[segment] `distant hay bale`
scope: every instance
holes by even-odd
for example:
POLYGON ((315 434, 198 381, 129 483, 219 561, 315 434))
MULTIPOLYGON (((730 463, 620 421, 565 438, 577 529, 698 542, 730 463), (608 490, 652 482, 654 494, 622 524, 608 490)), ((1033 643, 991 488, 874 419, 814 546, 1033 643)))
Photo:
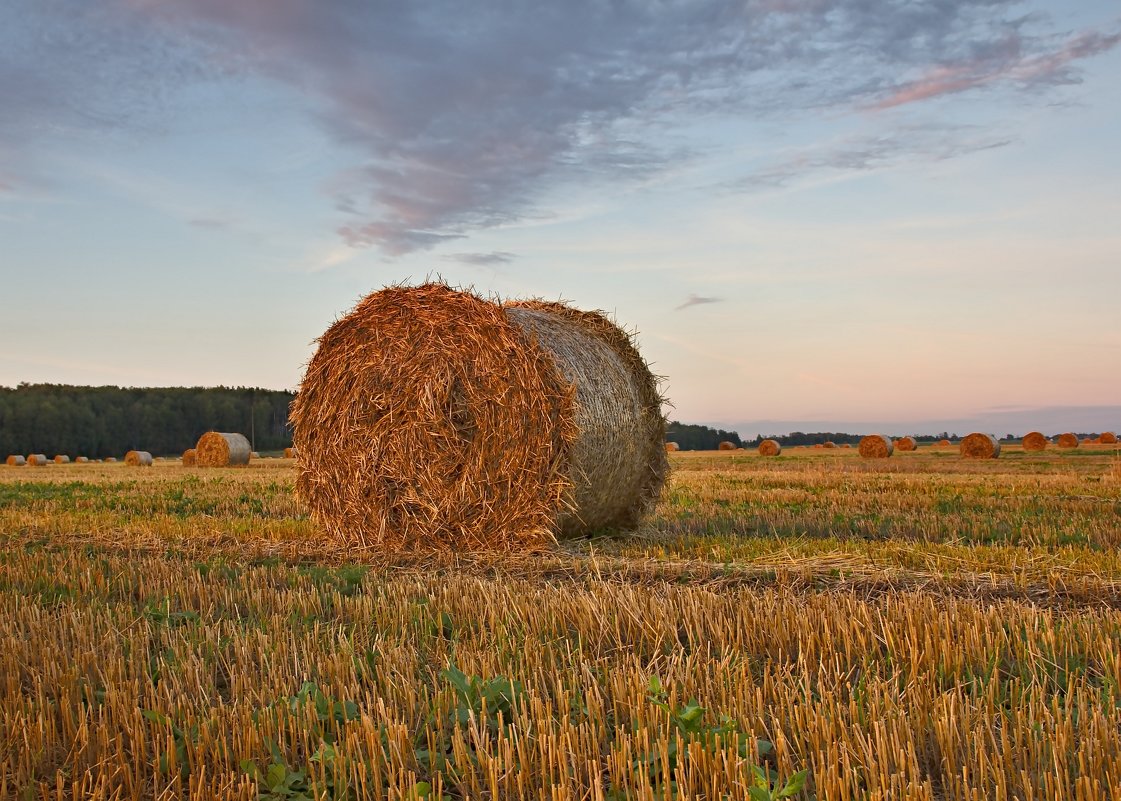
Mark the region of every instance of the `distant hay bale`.
POLYGON ((196 456, 197 452, 195 448, 190 448, 183 452, 181 459, 183 466, 189 466, 187 467, 195 466, 197 461, 196 456))
POLYGON ((498 549, 533 546, 599 529, 634 527, 658 497, 666 475, 665 425, 656 380, 627 334, 604 315, 535 300, 498 304, 436 283, 417 287, 392 287, 369 295, 321 337, 292 408, 293 441, 300 455, 297 491, 327 534, 340 541, 389 549, 426 548, 498 549))
POLYGON ((665 449, 667 453, 676 452, 680 450, 678 443, 670 441, 665 443, 665 449))
POLYGON ((858 448, 860 456, 864 458, 887 458, 893 455, 894 447, 892 441, 889 437, 881 434, 874 434, 863 437, 860 441, 858 448))
POLYGON ((30 466, 45 466, 48 462, 47 457, 43 454, 31 454, 26 457, 27 464, 30 466))
POLYGON ((1056 443, 1058 447, 1066 449, 1079 447, 1079 440, 1076 434, 1068 432, 1058 436, 1056 443))
POLYGON ((836 447, 835 443, 831 441, 827 441, 822 443, 822 447, 826 449, 832 449, 836 447))
POLYGON ((74 461, 79 464, 85 464, 90 462, 89 458, 85 456, 77 456, 74 461))
POLYGON ((840 446, 840 447, 844 449, 851 449, 853 444, 849 443, 845 443, 840 446))
POLYGON ((53 459, 54 464, 67 464, 71 461, 69 455, 56 455, 53 459))
POLYGON ((974 432, 963 438, 959 446, 961 456, 967 458, 996 458, 1000 456, 1001 448, 1000 444, 996 438, 989 434, 974 432))
POLYGON ((1118 444, 1118 437, 1115 432, 1107 432, 1102 433, 1098 438, 1098 442, 1101 444, 1118 444))
POLYGON ((815 449, 821 449, 824 447, 822 443, 816 443, 811 446, 815 449))
POLYGON ((1025 452, 1036 452, 1046 450, 1049 441, 1045 435, 1038 431, 1034 431, 1025 435, 1022 439, 1022 447, 1025 452))
POLYGON ((918 444, 916 438, 909 436, 904 436, 894 441, 894 448, 902 452, 910 452, 916 450, 918 444))
POLYGON ((27 462, 26 458, 22 455, 9 455, 6 459, 6 466, 26 466, 27 462))
POLYGON ((244 466, 248 465, 252 451, 248 439, 239 433, 221 433, 212 431, 204 434, 198 441, 195 448, 196 454, 196 464, 200 467, 213 467, 244 466))
POLYGON ((737 446, 733 442, 727 441, 721 441, 718 446, 718 450, 727 451, 736 450, 737 446))
POLYGON ((937 442, 938 447, 946 447, 952 444, 949 439, 942 439, 937 442))
POLYGON ((777 456, 781 454, 782 448, 781 444, 775 440, 771 439, 765 439, 759 444, 758 451, 761 456, 777 456))
POLYGON ((107 457, 102 460, 106 463, 114 463, 118 461, 116 457, 107 457))
POLYGON ((284 458, 295 458, 297 454, 296 448, 292 447, 288 447, 284 449, 284 458))
POLYGON ((261 458, 259 453, 255 451, 251 451, 250 455, 250 459, 257 459, 261 458))
POLYGON ((125 454, 125 465, 132 466, 151 467, 154 461, 151 453, 146 451, 130 450, 125 454))
POLYGON ((1082 444, 1096 444, 1096 440, 1090 437, 1086 437, 1082 439, 1082 444))

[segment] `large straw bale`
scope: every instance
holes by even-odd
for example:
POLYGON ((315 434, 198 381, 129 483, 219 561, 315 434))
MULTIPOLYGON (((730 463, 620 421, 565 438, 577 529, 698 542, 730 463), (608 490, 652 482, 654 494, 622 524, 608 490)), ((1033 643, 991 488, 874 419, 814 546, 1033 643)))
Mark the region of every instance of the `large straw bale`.
POLYGON ((1022 447, 1025 452, 1036 452, 1046 450, 1049 441, 1045 435, 1038 431, 1034 431, 1025 435, 1022 439, 1022 447))
POLYGON ((894 449, 892 440, 887 436, 880 434, 872 434, 862 438, 859 444, 858 448, 860 456, 864 458, 886 458, 892 456, 894 449))
POLYGON ((71 461, 69 455, 62 455, 60 454, 53 457, 53 462, 56 464, 67 464, 71 461))
POLYGON ((9 455, 6 459, 6 465, 11 466, 26 466, 27 462, 26 458, 22 455, 9 455))
POLYGON ((26 460, 28 465, 33 466, 45 466, 48 462, 47 457, 43 454, 29 454, 26 460))
POLYGON ((250 461, 252 450, 248 439, 239 433, 224 433, 211 431, 202 435, 195 446, 197 467, 208 467, 246 466, 250 461))
POLYGON ((538 300, 499 305, 436 283, 415 287, 392 287, 369 295, 321 337, 291 411, 299 468, 297 489, 322 527, 336 540, 391 549, 445 547, 487 549, 531 546, 597 529, 633 527, 658 497, 667 469, 664 420, 656 381, 626 333, 604 316, 538 300))
POLYGON ((732 451, 738 449, 734 442, 726 441, 721 441, 718 445, 718 450, 725 451, 732 451))
POLYGON ((667 453, 676 452, 680 450, 678 443, 671 441, 665 442, 665 449, 667 453))
POLYGON ((780 443, 772 439, 764 439, 760 444, 758 448, 759 454, 763 456, 777 456, 781 454, 782 447, 780 443))
POLYGON ((992 435, 978 432, 974 432, 963 438, 959 446, 961 456, 968 458, 996 458, 1000 457, 1001 447, 999 441, 992 435))
POLYGON ((197 462, 197 452, 195 448, 190 448, 183 452, 181 459, 183 466, 196 466, 197 462))
POLYGON ((1068 432, 1058 436, 1056 443, 1058 447, 1066 449, 1079 447, 1079 440, 1076 434, 1068 432))
POLYGON ((131 466, 152 467, 154 459, 149 451, 129 450, 125 456, 125 465, 131 466))
POLYGON ((1097 441, 1101 444, 1118 444, 1118 436, 1113 432, 1108 431, 1100 434, 1097 441))
POLYGON ((902 452, 910 452, 916 450, 918 444, 916 438, 909 436, 904 436, 894 441, 894 448, 902 452))

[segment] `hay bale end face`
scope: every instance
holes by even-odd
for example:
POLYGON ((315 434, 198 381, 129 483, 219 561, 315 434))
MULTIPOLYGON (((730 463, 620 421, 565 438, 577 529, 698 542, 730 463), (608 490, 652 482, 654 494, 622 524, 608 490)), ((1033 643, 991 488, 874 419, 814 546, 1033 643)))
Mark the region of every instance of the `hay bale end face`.
POLYGON ((245 466, 249 464, 252 452, 248 439, 239 433, 206 432, 198 441, 195 448, 196 454, 196 463, 198 467, 214 467, 245 466))
POLYGON ((154 461, 151 453, 146 451, 130 450, 125 454, 125 463, 127 466, 140 467, 151 467, 154 461))
POLYGON ((781 454, 782 448, 780 443, 772 439, 765 439, 760 444, 758 448, 759 454, 763 456, 777 456, 781 454))
POLYGON ((26 466, 27 462, 26 458, 22 455, 9 455, 6 459, 6 466, 26 466))
POLYGON ((994 436, 984 433, 974 432, 963 438, 959 447, 961 456, 967 458, 999 458, 1001 449, 1000 443, 994 436))
POLYGON ((297 450, 293 447, 288 447, 284 449, 284 458, 295 458, 297 454, 297 450))
POLYGON ((49 462, 44 454, 31 454, 26 457, 26 461, 29 466, 44 466, 49 462))
POLYGON ((737 449, 737 446, 733 442, 727 441, 721 441, 718 445, 718 450, 725 451, 732 451, 737 449))
POLYGON ((190 448, 183 452, 181 459, 183 466, 191 467, 196 465, 196 449, 190 448))
POLYGON ((889 437, 881 434, 874 434, 863 437, 860 441, 858 448, 859 453, 862 458, 887 458, 893 455, 894 447, 892 441, 889 437))
POLYGON ((1113 432, 1103 432, 1098 438, 1098 442, 1101 444, 1118 444, 1118 436, 1113 432))
POLYGON ((598 529, 633 527, 659 495, 667 468, 664 421, 656 381, 626 333, 602 315, 537 301, 496 304, 438 283, 415 287, 392 287, 369 295, 321 337, 292 408, 293 441, 299 453, 297 490, 325 531, 337 541, 393 549, 461 548, 471 550, 528 547, 598 529))
POLYGON ((69 455, 56 455, 53 459, 54 464, 67 464, 71 461, 69 455))
POLYGON ((1045 450, 1048 445, 1048 440, 1045 435, 1038 431, 1034 431, 1025 435, 1022 439, 1022 447, 1025 452, 1037 452, 1045 450))
POLYGON ((665 449, 667 453, 676 452, 680 450, 679 445, 675 442, 670 441, 665 443, 665 449))
POLYGON ((1079 440, 1076 434, 1068 432, 1059 435, 1056 440, 1056 445, 1060 448, 1066 449, 1079 447, 1079 440))
POLYGON ((918 444, 916 438, 909 436, 904 436, 894 441, 894 448, 902 452, 911 452, 916 450, 918 444))

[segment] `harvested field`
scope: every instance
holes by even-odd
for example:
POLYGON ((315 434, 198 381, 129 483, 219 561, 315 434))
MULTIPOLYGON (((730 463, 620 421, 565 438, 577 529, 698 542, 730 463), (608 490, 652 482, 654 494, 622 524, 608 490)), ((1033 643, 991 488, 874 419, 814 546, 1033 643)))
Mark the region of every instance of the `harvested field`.
POLYGON ((924 451, 903 460, 864 461, 853 452, 802 449, 781 459, 733 459, 711 452, 673 454, 671 482, 647 527, 632 536, 575 540, 536 555, 360 555, 326 540, 292 492, 298 468, 281 459, 255 462, 244 470, 202 474, 165 462, 135 473, 104 464, 81 470, 0 471, 0 798, 267 799, 270 769, 309 798, 359 797, 485 799, 661 798, 696 799, 739 798, 756 762, 770 766, 782 783, 806 770, 806 789, 794 798, 975 799, 999 798, 1108 799, 1121 784, 1121 479, 1112 451, 1030 453, 1010 446, 999 460, 962 460, 924 451))

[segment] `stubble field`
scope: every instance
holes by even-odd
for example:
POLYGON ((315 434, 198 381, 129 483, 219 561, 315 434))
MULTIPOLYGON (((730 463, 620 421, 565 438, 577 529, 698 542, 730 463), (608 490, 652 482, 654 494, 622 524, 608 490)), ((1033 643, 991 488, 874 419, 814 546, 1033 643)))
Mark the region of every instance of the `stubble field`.
POLYGON ((1121 797, 1121 458, 1107 447, 1028 455, 1013 447, 996 461, 961 461, 953 449, 924 448, 883 461, 863 461, 850 450, 793 449, 769 460, 748 452, 675 454, 670 485, 655 518, 639 534, 573 542, 540 554, 411 556, 350 552, 326 546, 292 494, 293 462, 263 459, 242 470, 199 470, 164 461, 147 470, 117 464, 0 468, 0 798, 389 799, 731 799, 780 797, 831 799, 1103 799, 1121 797))

